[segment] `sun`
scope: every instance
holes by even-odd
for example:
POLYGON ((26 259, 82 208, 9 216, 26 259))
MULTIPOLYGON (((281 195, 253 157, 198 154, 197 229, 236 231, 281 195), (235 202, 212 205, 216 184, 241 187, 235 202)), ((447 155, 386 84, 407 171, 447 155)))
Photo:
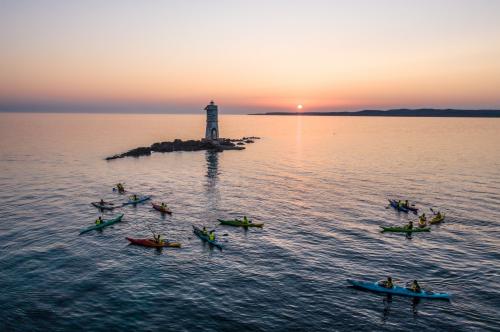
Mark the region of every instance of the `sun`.
POLYGON ((298 110, 299 110, 303 109, 303 105, 301 104, 299 104, 296 106, 298 110))

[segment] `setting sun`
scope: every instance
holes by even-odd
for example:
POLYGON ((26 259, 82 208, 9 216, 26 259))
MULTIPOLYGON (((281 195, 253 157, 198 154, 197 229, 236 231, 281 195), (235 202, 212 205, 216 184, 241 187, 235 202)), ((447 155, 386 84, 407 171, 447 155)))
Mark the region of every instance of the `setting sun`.
POLYGON ((297 107, 298 110, 300 110, 304 107, 303 106, 302 104, 298 104, 297 107))

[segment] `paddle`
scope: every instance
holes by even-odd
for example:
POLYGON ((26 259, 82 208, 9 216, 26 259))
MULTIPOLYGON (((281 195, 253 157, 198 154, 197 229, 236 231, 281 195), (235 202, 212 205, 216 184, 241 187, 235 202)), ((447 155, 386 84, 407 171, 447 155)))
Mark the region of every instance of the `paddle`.
POLYGON ((146 225, 153 235, 153 238, 156 239, 156 235, 154 231, 152 229, 147 223, 146 225))

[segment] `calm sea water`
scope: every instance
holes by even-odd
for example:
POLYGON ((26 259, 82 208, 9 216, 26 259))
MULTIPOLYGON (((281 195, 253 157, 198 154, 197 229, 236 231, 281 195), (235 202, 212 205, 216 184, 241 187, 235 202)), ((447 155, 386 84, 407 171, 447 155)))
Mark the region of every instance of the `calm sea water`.
POLYGON ((388 330, 498 330, 500 302, 500 119, 233 116, 220 115, 221 136, 237 137, 254 135, 264 137, 243 151, 227 151, 216 155, 205 152, 179 152, 105 162, 104 157, 136 147, 174 138, 200 138, 204 132, 204 116, 193 115, 0 114, 0 331, 58 331, 79 330, 102 331, 151 330, 193 331, 388 330), (78 236, 79 230, 92 224, 99 212, 88 204, 101 198, 119 202, 126 198, 113 193, 112 186, 121 180, 129 190, 169 202, 174 215, 163 217, 147 204, 122 208, 124 221, 101 231, 78 236), (429 288, 454 294, 451 302, 389 298, 348 287, 346 278, 378 280, 391 274, 400 284, 415 278, 429 288), (380 234, 379 225, 399 225, 417 217, 386 209, 388 197, 406 197, 427 210, 431 206, 447 213, 446 222, 410 239, 401 234, 380 234), (149 237, 149 227, 184 245, 182 249, 158 250, 128 245, 125 236, 149 237), (223 252, 211 249, 193 235, 191 225, 214 227, 227 246, 223 252), (219 225, 215 220, 245 214, 266 226, 262 229, 243 230, 219 225))

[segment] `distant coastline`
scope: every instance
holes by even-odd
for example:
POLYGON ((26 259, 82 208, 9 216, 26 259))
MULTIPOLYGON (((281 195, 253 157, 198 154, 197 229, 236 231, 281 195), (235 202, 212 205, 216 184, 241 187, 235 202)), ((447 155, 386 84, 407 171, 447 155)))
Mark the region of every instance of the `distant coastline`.
POLYGON ((256 113, 252 113, 248 115, 289 115, 312 116, 375 116, 398 117, 469 117, 492 118, 496 118, 500 117, 500 110, 484 109, 471 110, 459 109, 440 109, 427 108, 423 109, 401 109, 379 110, 365 110, 349 112, 276 112, 256 113))

